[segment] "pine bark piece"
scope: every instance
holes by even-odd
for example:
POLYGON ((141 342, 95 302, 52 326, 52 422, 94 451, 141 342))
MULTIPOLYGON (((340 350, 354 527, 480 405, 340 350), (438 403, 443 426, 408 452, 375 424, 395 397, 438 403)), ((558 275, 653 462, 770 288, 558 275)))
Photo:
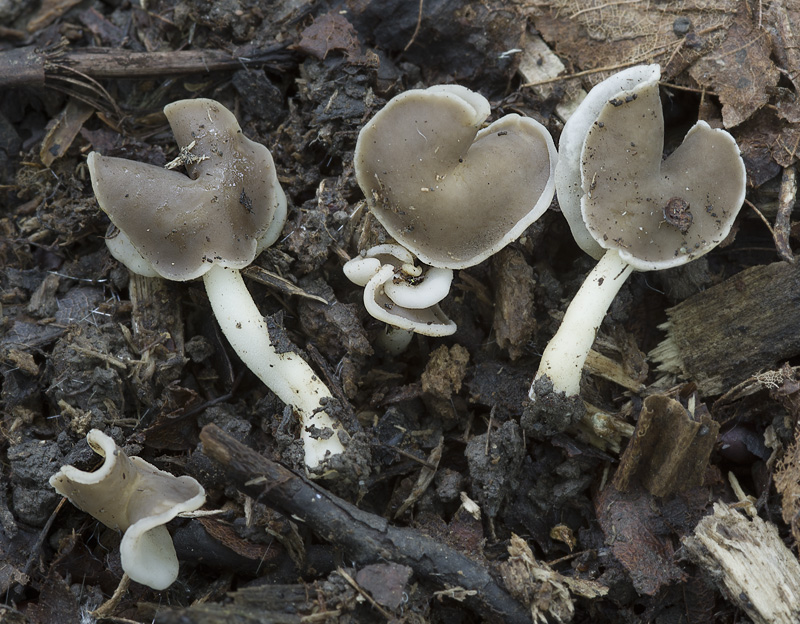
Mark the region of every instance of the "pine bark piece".
POLYGON ((641 595, 654 596, 663 588, 674 583, 686 581, 687 575, 675 562, 674 533, 659 509, 658 500, 639 487, 633 488, 628 492, 622 492, 613 487, 604 487, 595 501, 595 511, 607 545, 613 555, 627 572, 636 591, 641 595))
POLYGON ((634 480, 640 482, 651 494, 662 497, 703 484, 703 478, 720 426, 711 418, 705 406, 699 405, 692 414, 679 402, 664 395, 651 395, 645 399, 643 408, 632 437, 620 461, 620 466, 615 476, 614 486, 621 491, 627 491, 634 480))
POLYGON ((773 524, 756 517, 752 521, 723 503, 715 503, 713 514, 702 519, 692 535, 682 540, 688 558, 702 568, 731 602, 744 611, 755 624, 793 624, 800 621, 800 564, 792 552, 785 546, 773 524))
POLYGON ((510 358, 514 361, 524 354, 527 342, 531 340, 537 326, 535 319, 535 305, 533 292, 535 285, 533 270, 519 250, 507 247, 491 258, 495 284, 495 304, 493 324, 498 346, 508 349, 510 358))
POLYGON ((800 353, 800 308, 797 304, 796 293, 800 292, 800 265, 781 262, 750 268, 707 290, 699 293, 667 310, 668 321, 659 327, 667 332, 667 338, 649 354, 657 362, 659 372, 680 375, 695 382, 702 396, 720 394, 759 371, 800 353))

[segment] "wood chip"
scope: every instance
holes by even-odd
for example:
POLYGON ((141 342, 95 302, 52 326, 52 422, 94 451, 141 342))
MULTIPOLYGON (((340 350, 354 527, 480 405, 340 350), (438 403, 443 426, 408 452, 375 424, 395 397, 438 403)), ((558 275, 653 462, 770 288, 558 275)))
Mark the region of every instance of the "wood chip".
POLYGON ((702 519, 692 535, 681 540, 689 559, 702 568, 731 602, 744 611, 755 624, 796 624, 800 619, 800 564, 795 556, 784 544, 775 525, 757 517, 750 520, 724 503, 715 503, 713 514, 702 519))

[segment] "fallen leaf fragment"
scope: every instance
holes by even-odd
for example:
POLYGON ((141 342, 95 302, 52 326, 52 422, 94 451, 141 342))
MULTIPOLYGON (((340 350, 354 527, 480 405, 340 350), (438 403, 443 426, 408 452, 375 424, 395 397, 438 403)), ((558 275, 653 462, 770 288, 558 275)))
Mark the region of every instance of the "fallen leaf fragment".
POLYGON ((718 93, 722 106, 723 125, 728 129, 745 121, 768 102, 770 94, 780 78, 780 72, 771 59, 770 38, 766 31, 757 27, 755 18, 749 11, 741 9, 721 45, 696 63, 688 72, 700 85, 718 93))
POLYGON ((49 128, 40 148, 40 157, 44 166, 49 167, 58 158, 62 157, 67 151, 85 123, 94 112, 93 108, 84 102, 71 98, 58 116, 49 124, 49 128))
POLYGON ((323 61, 332 50, 340 50, 349 55, 356 53, 360 49, 355 29, 345 17, 337 13, 328 13, 318 18, 302 32, 300 41, 296 47, 300 50, 323 61))

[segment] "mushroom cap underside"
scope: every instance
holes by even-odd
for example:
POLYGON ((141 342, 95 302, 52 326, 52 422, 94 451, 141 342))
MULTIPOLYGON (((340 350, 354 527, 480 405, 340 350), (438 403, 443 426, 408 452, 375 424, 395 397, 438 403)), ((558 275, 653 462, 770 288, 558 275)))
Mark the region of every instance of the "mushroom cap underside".
POLYGON ((560 135, 558 149, 559 157, 555 172, 555 185, 559 206, 570 227, 574 239, 583 250, 597 260, 606 252, 595 240, 587 230, 581 212, 581 198, 583 194, 581 186, 581 154, 588 131, 608 101, 622 92, 628 92, 645 83, 657 83, 660 78, 660 68, 657 64, 633 66, 616 73, 594 86, 567 121, 560 135))
POLYGON ((158 590, 166 589, 178 575, 178 560, 168 531, 164 525, 181 513, 196 510, 205 503, 205 490, 193 477, 185 476, 177 477, 159 469, 138 457, 128 457, 109 436, 97 430, 91 430, 86 439, 94 451, 104 457, 103 465, 95 472, 86 472, 71 466, 64 466, 50 478, 50 484, 60 494, 67 497, 75 506, 88 513, 110 528, 124 533, 120 546, 122 568, 133 580, 158 590))
POLYGON ((478 106, 479 95, 471 91, 469 101, 456 91, 444 91, 438 88, 408 91, 393 99, 360 132, 355 154, 357 179, 374 214, 392 236, 426 264, 444 268, 464 268, 479 263, 515 239, 547 209, 554 193, 553 172, 558 156, 549 133, 537 121, 511 114, 478 131, 490 106, 478 106))
POLYGON ((259 239, 274 228, 273 221, 285 212, 285 197, 278 183, 272 158, 267 148, 244 137, 231 112, 213 100, 198 99, 180 101, 167 106, 165 110, 180 148, 187 148, 186 168, 188 175, 148 164, 90 153, 88 163, 94 191, 100 206, 159 275, 172 280, 189 280, 203 275, 214 262, 233 268, 242 268, 251 263, 256 254, 259 239))
POLYGON ((447 317, 437 304, 448 295, 453 275, 452 270, 436 267, 419 267, 420 273, 415 277, 404 272, 410 265, 414 265, 414 256, 404 247, 394 244, 382 244, 367 250, 364 254, 347 262, 344 267, 345 275, 354 283, 364 286, 364 305, 371 316, 395 327, 430 336, 448 336, 456 331, 456 324, 447 317))
POLYGON ((664 129, 663 116, 657 82, 650 81, 610 98, 587 133, 581 156, 582 189, 581 210, 587 229, 601 247, 616 250, 635 270, 654 270, 678 266, 708 252, 726 237, 744 200, 746 185, 746 172, 737 143, 727 131, 713 129, 702 120, 692 127, 679 147, 662 161, 664 129))

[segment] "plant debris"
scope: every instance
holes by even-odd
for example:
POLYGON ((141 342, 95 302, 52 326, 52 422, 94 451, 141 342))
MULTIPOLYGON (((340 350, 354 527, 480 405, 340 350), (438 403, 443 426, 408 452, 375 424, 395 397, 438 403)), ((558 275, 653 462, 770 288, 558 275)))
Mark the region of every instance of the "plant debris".
MULTIPOLYGON (((800 490, 800 350, 798 312, 796 162, 800 145, 800 10, 797 3, 689 0, 682 2, 403 0, 157 0, 98 2, 0 2, 0 486, 0 620, 22 624, 99 620, 167 624, 249 622, 429 623, 532 622, 796 622, 800 611, 800 490), (402 353, 381 348, 386 325, 365 314, 362 291, 345 277, 341 267, 365 249, 394 242, 374 217, 356 180, 352 158, 359 132, 389 100, 406 91, 457 82, 490 102, 488 123, 512 113, 537 119, 555 139, 585 93, 614 71, 659 62, 667 157, 697 119, 730 131, 744 154, 748 198, 726 242, 687 268, 633 274, 603 321, 581 377, 579 395, 566 402, 541 378, 534 403, 527 396, 541 356, 592 262, 575 244, 557 201, 521 237, 487 261, 454 273, 450 293, 437 305, 459 328, 447 337, 414 336, 402 353), (171 101, 213 98, 233 112, 245 135, 269 148, 288 203, 288 219, 276 242, 241 274, 275 341, 299 354, 331 392, 324 409, 342 422, 343 453, 311 475, 305 470, 298 417, 239 361, 215 323, 202 283, 165 281, 132 274, 109 254, 104 237, 115 234, 94 198, 86 160, 91 151, 184 172, 193 152, 179 153, 162 110, 171 101), (197 517, 177 517, 168 524, 180 564, 178 580, 161 593, 126 578, 120 562, 121 535, 65 502, 47 483, 63 464, 91 472, 101 464, 84 439, 90 429, 101 429, 127 455, 141 457, 160 470, 194 477, 206 490, 207 502, 197 517)), ((707 207, 668 195, 655 216, 672 236, 691 234, 707 207)), ((334 431, 318 427, 307 434, 324 438, 334 431)))

